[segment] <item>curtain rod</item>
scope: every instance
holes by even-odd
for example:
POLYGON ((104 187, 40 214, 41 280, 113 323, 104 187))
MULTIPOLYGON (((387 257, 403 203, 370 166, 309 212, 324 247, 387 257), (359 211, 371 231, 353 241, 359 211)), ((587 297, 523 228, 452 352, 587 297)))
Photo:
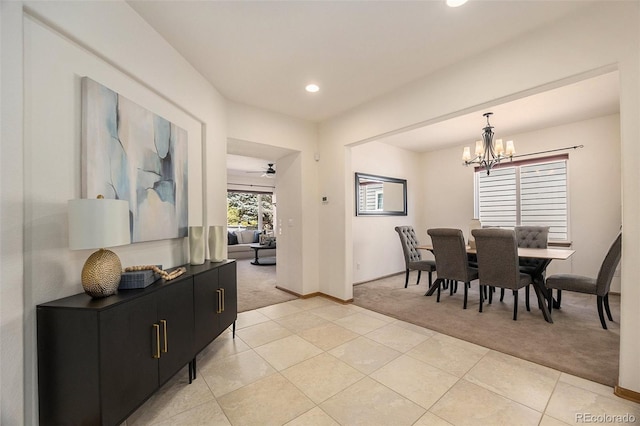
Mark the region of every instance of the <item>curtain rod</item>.
POLYGON ((549 150, 536 152, 525 154, 516 155, 512 156, 512 158, 516 158, 534 155, 542 154, 560 151, 566 150, 583 148, 585 146, 583 145, 575 145, 577 146, 573 146, 549 150))
POLYGON ((246 184, 238 183, 234 183, 228 182, 228 185, 248 186, 251 187, 259 187, 275 189, 275 186, 262 185, 246 184))

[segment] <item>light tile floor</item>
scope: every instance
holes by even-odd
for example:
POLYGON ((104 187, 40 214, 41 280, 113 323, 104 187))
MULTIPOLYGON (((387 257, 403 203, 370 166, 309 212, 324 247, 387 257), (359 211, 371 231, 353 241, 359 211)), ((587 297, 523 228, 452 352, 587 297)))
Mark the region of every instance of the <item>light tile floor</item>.
POLYGON ((640 406, 615 396, 611 388, 441 334, 352 305, 342 305, 322 297, 296 300, 239 314, 235 340, 229 329, 201 353, 197 360, 197 379, 189 386, 186 367, 164 386, 126 421, 127 426, 148 425, 319 425, 457 425, 540 425, 547 426, 590 423, 613 424, 640 423, 640 406))

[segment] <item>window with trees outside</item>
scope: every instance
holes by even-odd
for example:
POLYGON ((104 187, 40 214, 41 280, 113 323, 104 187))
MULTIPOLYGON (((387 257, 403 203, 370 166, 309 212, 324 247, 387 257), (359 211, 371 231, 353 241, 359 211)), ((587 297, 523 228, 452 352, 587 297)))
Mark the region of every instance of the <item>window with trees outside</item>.
POLYGON ((520 225, 526 226, 537 225, 550 227, 549 241, 567 242, 569 238, 568 231, 568 202, 567 169, 568 156, 562 155, 546 158, 501 164, 488 175, 484 169, 477 169, 475 173, 475 214, 484 228, 491 226, 510 228, 520 225))
POLYGON ((269 193, 243 192, 235 191, 228 191, 227 196, 227 226, 230 231, 236 230, 251 229, 259 230, 268 229, 273 230, 273 226, 275 211, 275 206, 273 203, 273 194, 269 193))

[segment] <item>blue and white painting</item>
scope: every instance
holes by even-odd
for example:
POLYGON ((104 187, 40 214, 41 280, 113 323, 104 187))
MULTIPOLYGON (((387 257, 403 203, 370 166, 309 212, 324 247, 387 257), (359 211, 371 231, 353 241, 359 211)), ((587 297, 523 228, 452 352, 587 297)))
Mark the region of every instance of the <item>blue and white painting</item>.
POLYGON ((131 235, 131 241, 136 242, 184 237, 188 236, 188 207, 187 132, 181 128, 89 78, 82 77, 82 108, 83 118, 82 147, 82 192, 84 198, 94 198, 100 194, 107 198, 129 200, 131 235))

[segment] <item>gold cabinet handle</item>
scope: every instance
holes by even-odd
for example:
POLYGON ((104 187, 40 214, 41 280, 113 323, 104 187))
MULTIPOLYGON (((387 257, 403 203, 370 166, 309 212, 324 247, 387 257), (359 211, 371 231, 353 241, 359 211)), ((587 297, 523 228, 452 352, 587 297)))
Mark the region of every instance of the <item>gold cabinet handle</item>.
POLYGON ((220 289, 216 290, 216 291, 218 298, 218 303, 216 313, 221 313, 222 311, 221 293, 220 289))
POLYGON ((157 324, 153 324, 153 328, 155 329, 155 339, 156 343, 155 348, 152 348, 152 357, 156 359, 160 359, 160 326, 157 324))
POLYGON ((221 311, 224 312, 225 308, 225 289, 223 288, 221 288, 221 294, 222 306, 221 311))
POLYGON ((163 348, 162 352, 166 353, 167 351, 168 353, 168 346, 167 327, 167 321, 163 319, 164 320, 160 320, 160 321, 163 326, 163 338, 164 336, 163 343, 163 348))

